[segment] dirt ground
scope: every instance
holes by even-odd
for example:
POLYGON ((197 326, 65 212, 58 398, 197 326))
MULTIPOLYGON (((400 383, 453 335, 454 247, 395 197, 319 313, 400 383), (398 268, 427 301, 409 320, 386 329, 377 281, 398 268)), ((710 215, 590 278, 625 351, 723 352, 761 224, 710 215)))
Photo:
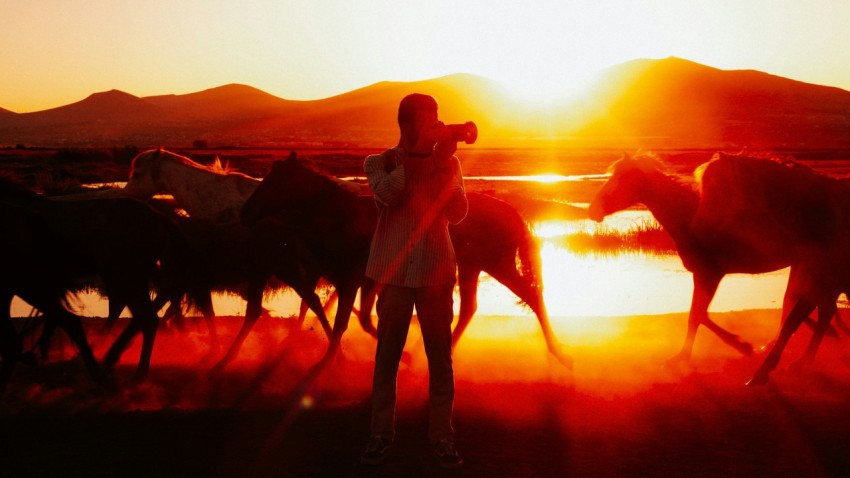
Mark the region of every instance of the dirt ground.
MULTIPOLYGON (((344 357, 296 397, 292 392, 328 342, 316 331, 293 332, 290 319, 262 320, 237 361, 220 376, 208 376, 207 333, 193 324, 186 331, 161 330, 149 380, 139 385, 130 382, 139 344, 126 354, 116 371, 117 387, 107 390, 89 381, 72 352, 58 347, 45 365, 18 368, 0 406, 1 476, 170 477, 525 477, 786 477, 850 476, 850 357, 847 338, 826 340, 814 365, 791 369, 811 333, 801 329, 768 386, 752 388, 743 386, 764 356, 742 357, 702 330, 690 364, 668 364, 684 335, 685 314, 641 317, 598 318, 600 328, 617 331, 604 338, 556 329, 576 361, 572 372, 548 356, 532 317, 476 318, 455 353, 456 394, 455 423, 457 443, 466 463, 461 470, 441 470, 431 456, 427 440, 427 369, 417 326, 412 327, 406 357, 399 374, 396 442, 385 464, 374 467, 357 463, 368 434, 372 341, 353 324, 344 342, 344 357), (532 325, 510 330, 518 322, 532 325)), ((714 317, 757 345, 766 343, 776 331, 777 310, 718 313, 714 317)), ((238 317, 218 321, 224 341, 237 330, 238 317)), ((109 343, 89 324, 99 358, 109 343)))

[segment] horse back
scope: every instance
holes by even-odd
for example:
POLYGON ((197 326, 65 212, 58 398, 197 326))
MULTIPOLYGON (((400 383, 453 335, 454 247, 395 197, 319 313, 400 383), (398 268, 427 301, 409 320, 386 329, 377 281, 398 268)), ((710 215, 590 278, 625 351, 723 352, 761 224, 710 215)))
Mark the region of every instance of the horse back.
POLYGON ((717 157, 702 167, 702 174, 699 179, 700 193, 700 202, 693 224, 696 232, 705 237, 723 236, 728 240, 746 243, 757 249, 769 247, 784 248, 774 242, 780 238, 785 242, 785 248, 825 242, 836 229, 839 212, 830 193, 836 186, 836 181, 797 163, 776 161, 768 159, 721 155, 717 157))

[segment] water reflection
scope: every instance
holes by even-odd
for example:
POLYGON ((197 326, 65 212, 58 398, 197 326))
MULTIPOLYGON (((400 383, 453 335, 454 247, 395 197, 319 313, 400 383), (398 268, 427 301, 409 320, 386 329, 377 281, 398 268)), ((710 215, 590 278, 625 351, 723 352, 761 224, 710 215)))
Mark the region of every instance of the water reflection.
MULTIPOLYGON (((542 249, 545 296, 550 315, 554 317, 597 316, 621 316, 683 312, 689 310, 692 287, 692 277, 676 255, 659 255, 633 252, 611 255, 577 254, 559 245, 564 235, 601 227, 623 232, 655 220, 647 210, 625 210, 608 217, 600 227, 590 221, 549 221, 535 225, 535 229, 544 241, 542 249)), ((713 312, 780 307, 788 275, 788 268, 775 272, 755 275, 743 274, 730 274, 724 279, 710 308, 713 312)))

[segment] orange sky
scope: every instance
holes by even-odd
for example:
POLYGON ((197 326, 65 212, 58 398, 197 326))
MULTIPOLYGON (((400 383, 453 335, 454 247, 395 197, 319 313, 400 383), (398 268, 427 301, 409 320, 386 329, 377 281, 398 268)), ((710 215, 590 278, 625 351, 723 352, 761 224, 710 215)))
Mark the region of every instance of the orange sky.
POLYGON ((0 17, 0 107, 19 112, 36 111, 81 100, 92 93, 116 88, 138 96, 192 92, 229 83, 246 83, 286 99, 323 98, 383 80, 420 80, 457 72, 474 73, 505 82, 537 99, 569 93, 599 69, 633 59, 677 56, 724 69, 752 68, 804 81, 850 89, 850 3, 827 0, 653 0, 429 1, 263 0, 248 2, 201 0, 182 1, 72 0, 5 0, 0 17))

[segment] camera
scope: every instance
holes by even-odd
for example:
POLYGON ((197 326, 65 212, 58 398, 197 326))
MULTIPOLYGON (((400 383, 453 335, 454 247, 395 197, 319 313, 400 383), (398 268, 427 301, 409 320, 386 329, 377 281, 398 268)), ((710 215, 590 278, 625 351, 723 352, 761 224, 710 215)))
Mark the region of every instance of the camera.
POLYGON ((477 140, 478 132, 477 126, 473 122, 469 121, 462 124, 450 124, 445 126, 449 139, 458 142, 463 142, 467 144, 473 144, 477 140))

